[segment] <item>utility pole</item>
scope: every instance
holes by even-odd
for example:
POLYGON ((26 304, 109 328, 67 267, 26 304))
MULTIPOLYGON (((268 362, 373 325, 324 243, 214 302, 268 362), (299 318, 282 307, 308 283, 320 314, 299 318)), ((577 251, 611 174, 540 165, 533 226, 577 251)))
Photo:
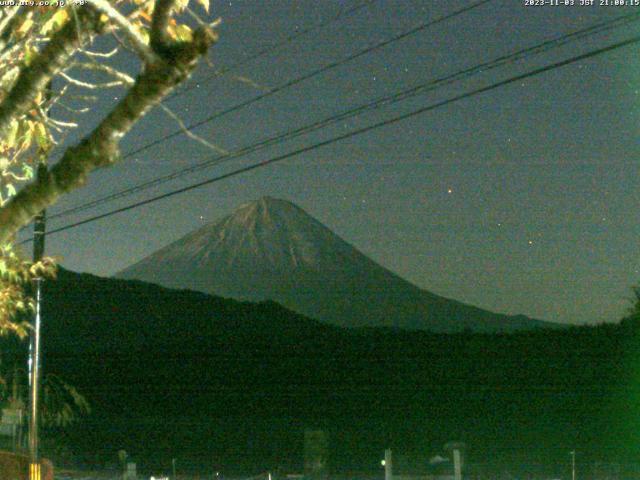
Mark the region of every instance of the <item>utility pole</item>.
MULTIPOLYGON (((39 447, 39 406, 41 375, 41 344, 40 337, 42 306, 42 289, 43 277, 37 277, 34 281, 35 305, 35 314, 29 348, 29 375, 30 389, 29 404, 30 410, 28 440, 29 462, 29 480, 41 480, 41 471, 39 447)), ((33 262, 39 262, 44 255, 45 243, 46 211, 44 208, 34 219, 33 250, 33 262)), ((38 149, 38 164, 36 172, 36 182, 41 181, 48 174, 47 164, 48 150, 40 145, 38 149)), ((49 102, 52 96, 52 84, 50 80, 45 89, 45 101, 49 102)), ((45 115, 48 119, 50 107, 47 107, 45 115)))
POLYGON ((576 480, 576 473, 575 454, 575 450, 571 450, 570 454, 572 458, 572 480, 576 480))
POLYGON ((453 450, 454 475, 455 480, 461 480, 462 478, 462 462, 461 453, 459 448, 453 450))
POLYGON ((384 465, 385 473, 385 480, 393 480, 393 469, 392 450, 390 449, 386 449, 385 452, 385 457, 383 461, 382 462, 383 467, 384 465))
POLYGON ((175 480, 176 478, 176 458, 172 458, 172 480, 175 480))
MULTIPOLYGON (((41 471, 39 451, 39 403, 41 376, 41 345, 40 338, 42 303, 42 286, 43 280, 40 276, 34 280, 35 300, 35 314, 29 350, 30 355, 29 359, 30 395, 29 402, 30 410, 28 444, 29 456, 29 480, 41 480, 41 471)), ((36 217, 34 221, 33 254, 33 261, 37 262, 41 260, 44 254, 45 240, 46 210, 42 210, 36 217)), ((47 173, 46 163, 40 162, 37 169, 36 181, 42 179, 47 173)))

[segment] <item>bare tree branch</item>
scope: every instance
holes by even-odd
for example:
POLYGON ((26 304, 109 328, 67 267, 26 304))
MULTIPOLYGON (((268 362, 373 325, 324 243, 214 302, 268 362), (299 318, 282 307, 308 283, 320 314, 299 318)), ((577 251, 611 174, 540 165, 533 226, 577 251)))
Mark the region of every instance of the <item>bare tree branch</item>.
POLYGON ((90 107, 76 108, 71 107, 60 101, 56 103, 57 106, 67 111, 68 112, 75 114, 82 114, 86 113, 90 111, 90 107))
POLYGON ((23 48, 24 48, 24 46, 22 42, 18 42, 14 45, 13 45, 5 50, 0 54, 0 62, 5 62, 13 56, 14 56, 17 51, 23 48))
POLYGON ((188 137, 212 150, 217 153, 225 155, 229 153, 228 151, 212 143, 191 131, 185 124, 183 120, 179 116, 163 103, 158 104, 162 110, 171 118, 178 124, 184 134, 188 137))
POLYGON ((132 77, 125 73, 120 71, 113 67, 93 61, 89 63, 87 62, 79 62, 72 65, 72 68, 75 68, 100 72, 117 79, 128 86, 133 85, 135 81, 132 77))
POLYGON ((80 49, 80 52, 87 56, 92 57, 104 58, 108 58, 112 57, 117 54, 119 50, 118 47, 114 47, 111 51, 107 52, 96 52, 85 49, 80 49))
POLYGON ((122 29, 125 35, 129 40, 137 53, 146 63, 154 63, 157 59, 155 53, 146 43, 142 36, 137 32, 129 20, 117 10, 106 0, 86 0, 98 10, 106 15, 117 25, 122 29))
POLYGON ((95 102, 98 100, 98 96, 94 95, 82 95, 76 94, 72 95, 70 94, 66 96, 66 98, 72 100, 88 102, 95 102))
POLYGON ((75 122, 67 122, 50 118, 46 119, 47 124, 50 124, 54 126, 66 128, 77 128, 79 125, 75 122))
POLYGON ((170 42, 167 29, 171 18, 171 12, 175 4, 175 0, 156 0, 155 8, 153 13, 150 36, 150 40, 151 46, 156 53, 162 56, 164 51, 168 47, 170 42))
POLYGON ((19 3, 15 3, 17 4, 11 7, 10 7, 4 11, 4 15, 0 19, 0 37, 4 35, 5 31, 10 24, 13 19, 17 14, 20 8, 21 8, 19 3))
POLYGON ((22 115, 30 108, 38 92, 44 90, 53 77, 60 72, 79 46, 90 40, 93 28, 82 28, 91 23, 92 16, 89 15, 88 9, 80 9, 79 16, 82 20, 81 26, 76 22, 68 21, 63 28, 54 35, 50 42, 34 60, 32 64, 22 69, 16 82, 7 96, 0 104, 0 132, 4 131, 13 117, 22 115))
POLYGON ((60 196, 84 184, 89 173, 95 169, 110 165, 119 160, 119 141, 150 108, 156 105, 180 83, 186 79, 196 66, 198 59, 205 55, 208 49, 217 39, 216 33, 206 27, 194 31, 193 40, 172 46, 172 55, 152 64, 147 64, 127 94, 94 130, 77 145, 68 149, 58 163, 45 175, 33 183, 25 187, 0 210, 0 245, 9 240, 19 228, 25 225, 40 211, 56 202, 60 196))
POLYGON ((26 12, 26 9, 20 9, 20 5, 16 7, 12 7, 5 18, 7 21, 2 23, 2 28, 0 28, 0 51, 4 50, 11 36, 11 32, 14 26, 17 22, 21 20, 32 16, 34 12, 30 11, 26 12))
POLYGON ((64 72, 60 72, 59 75, 63 78, 69 83, 76 86, 91 90, 104 89, 118 87, 120 87, 126 84, 123 80, 118 80, 110 82, 96 83, 92 83, 79 80, 72 77, 64 72))

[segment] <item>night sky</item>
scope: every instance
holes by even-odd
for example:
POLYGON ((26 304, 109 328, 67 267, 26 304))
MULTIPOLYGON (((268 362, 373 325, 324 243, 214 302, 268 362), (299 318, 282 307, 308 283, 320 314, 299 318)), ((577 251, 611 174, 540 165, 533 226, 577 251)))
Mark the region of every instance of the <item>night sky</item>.
MULTIPOLYGON (((268 195, 293 201, 377 262, 429 291, 495 311, 569 323, 587 323, 618 320, 629 306, 630 286, 640 281, 638 205, 640 66, 636 44, 466 99, 389 126, 218 183, 54 235, 47 239, 47 254, 61 256, 64 267, 108 276, 207 222, 218 220, 241 204, 268 195)), ((588 6, 524 6, 524 0, 495 0, 200 127, 194 132, 226 150, 233 150, 371 100, 620 15, 639 11, 640 7, 588 6)), ((211 18, 221 16, 220 40, 209 55, 214 66, 202 65, 187 85, 195 87, 166 103, 189 124, 422 23, 470 5, 472 1, 376 1, 213 80, 214 69, 231 67, 243 58, 359 4, 363 1, 252 1, 212 2, 211 18)), ((76 215, 50 220, 50 229, 284 153, 542 66, 637 35, 639 22, 583 40, 334 125, 311 134, 76 215)), ((50 214, 202 161, 215 153, 183 135, 157 145, 113 168, 94 174, 85 188, 63 200, 50 214)), ((146 117, 122 144, 124 153, 175 130, 177 125, 158 109, 146 117)), ((82 120, 84 132, 100 118, 93 113, 82 120)), ((123 95, 114 89, 109 101, 123 95)))

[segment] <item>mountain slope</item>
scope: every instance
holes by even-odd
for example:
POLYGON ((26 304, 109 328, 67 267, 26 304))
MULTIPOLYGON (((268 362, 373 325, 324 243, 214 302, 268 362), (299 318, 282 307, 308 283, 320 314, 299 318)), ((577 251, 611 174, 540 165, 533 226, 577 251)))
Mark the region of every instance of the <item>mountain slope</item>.
POLYGON ((272 299, 302 314, 334 324, 347 327, 384 326, 445 332, 469 329, 476 331, 508 331, 554 325, 520 316, 508 316, 494 313, 436 295, 415 286, 374 262, 294 204, 283 200, 266 197, 242 206, 219 222, 205 226, 154 253, 116 275, 123 279, 138 279, 173 288, 187 288, 223 296, 254 301, 272 299))

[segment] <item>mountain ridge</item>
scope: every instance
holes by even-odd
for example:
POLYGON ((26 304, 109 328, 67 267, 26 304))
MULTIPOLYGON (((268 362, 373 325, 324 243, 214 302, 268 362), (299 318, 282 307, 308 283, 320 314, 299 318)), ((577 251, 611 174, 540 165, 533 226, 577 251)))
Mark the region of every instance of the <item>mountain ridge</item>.
POLYGON ((559 326, 552 323, 517 315, 512 316, 495 313, 423 290, 372 260, 295 204, 281 199, 263 197, 256 201, 244 204, 221 220, 205 225, 116 274, 116 278, 145 280, 171 288, 188 288, 226 297, 252 301, 272 299, 297 312, 335 325, 351 327, 382 326, 419 330, 450 332, 468 329, 476 331, 504 331, 559 326))

